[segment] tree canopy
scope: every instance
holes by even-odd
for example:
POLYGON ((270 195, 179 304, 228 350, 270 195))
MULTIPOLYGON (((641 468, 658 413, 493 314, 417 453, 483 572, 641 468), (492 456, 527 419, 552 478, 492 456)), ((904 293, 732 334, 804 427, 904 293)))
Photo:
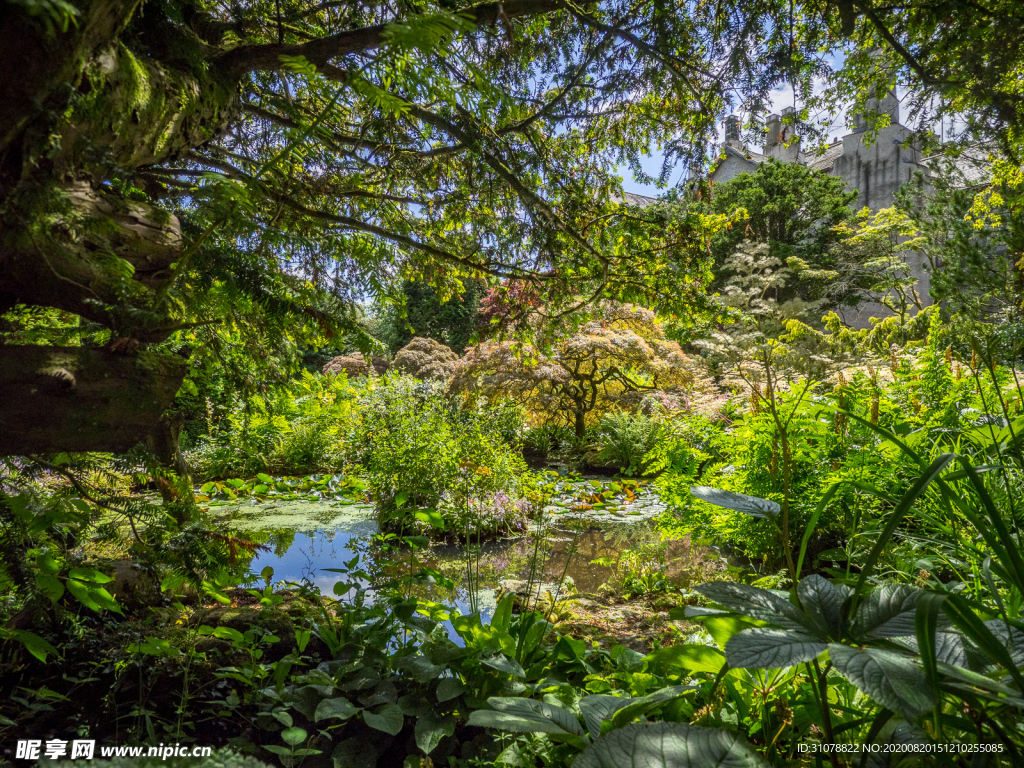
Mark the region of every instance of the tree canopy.
MULTIPOLYGON (((727 213, 742 208, 748 217, 736 226, 720 231, 712 240, 717 285, 724 285, 730 275, 723 267, 743 238, 766 244, 771 255, 784 263, 794 256, 806 263, 811 270, 832 270, 838 265, 830 249, 838 238, 835 227, 851 215, 850 203, 856 198, 856 192, 847 192, 843 179, 793 163, 784 163, 769 158, 752 173, 741 174, 726 182, 716 184, 707 206, 712 212, 727 213)), ((802 280, 789 287, 796 289, 806 298, 821 298, 823 281, 802 280)), ((830 296, 837 303, 856 296, 856 292, 844 290, 842 295, 830 296)))
POLYGON ((0 23, 0 279, 0 310, 46 306, 80 318, 83 333, 101 332, 115 353, 132 353, 138 344, 189 343, 195 357, 229 357, 240 343, 259 351, 292 347, 303 338, 359 331, 356 305, 368 295, 394 293, 405 279, 431 282, 442 299, 461 292, 465 279, 491 277, 530 281, 553 313, 601 297, 681 310, 701 297, 707 285, 707 239, 725 222, 689 215, 666 227, 664 216, 619 204, 621 165, 646 179, 639 158, 656 145, 664 151, 663 181, 673 171, 706 167, 719 117, 736 106, 757 118, 773 88, 789 81, 803 105, 793 119, 806 121, 821 108, 838 114, 850 98, 862 105, 875 88, 900 84, 912 93, 912 114, 924 130, 939 114, 961 115, 965 140, 991 140, 1015 163, 1021 146, 1021 7, 1009 0, 964 9, 958 2, 914 2, 891 8, 866 0, 654 4, 609 0, 579 7, 557 0, 512 0, 464 6, 446 0, 417 4, 260 1, 241 4, 200 0, 9 0, 0 23))
POLYGON ((601 305, 595 316, 571 333, 558 328, 538 334, 538 344, 526 344, 514 341, 484 342, 471 348, 458 363, 450 386, 456 391, 495 397, 509 397, 530 405, 533 410, 559 414, 573 426, 577 437, 583 438, 590 415, 618 407, 634 407, 645 393, 680 387, 691 381, 691 374, 678 343, 667 339, 653 312, 638 306, 608 302, 601 305))

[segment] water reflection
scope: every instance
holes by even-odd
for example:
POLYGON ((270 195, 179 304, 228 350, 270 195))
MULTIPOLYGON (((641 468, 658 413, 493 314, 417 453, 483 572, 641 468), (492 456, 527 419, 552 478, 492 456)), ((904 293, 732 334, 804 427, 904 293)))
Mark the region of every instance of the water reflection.
POLYGON ((465 614, 476 601, 485 621, 493 609, 495 591, 504 579, 518 579, 554 584, 569 576, 580 593, 594 592, 614 575, 608 561, 615 561, 624 550, 659 540, 651 522, 603 524, 561 516, 542 530, 513 539, 487 542, 479 547, 439 544, 418 552, 388 550, 372 538, 379 531, 372 517, 372 508, 364 505, 336 505, 328 510, 319 502, 293 502, 283 509, 253 507, 239 508, 235 527, 270 547, 270 551, 260 552, 251 562, 250 571, 257 575, 267 566, 274 568, 274 581, 308 581, 326 595, 333 595, 335 583, 351 579, 326 569, 338 568, 358 554, 361 568, 370 578, 363 585, 372 599, 372 587, 393 579, 399 579, 422 567, 433 569, 454 582, 454 591, 430 584, 413 584, 406 587, 419 598, 455 605, 465 614), (470 601, 467 567, 471 569, 478 591, 477 600, 470 601), (308 515, 302 515, 299 503, 308 506, 308 515))

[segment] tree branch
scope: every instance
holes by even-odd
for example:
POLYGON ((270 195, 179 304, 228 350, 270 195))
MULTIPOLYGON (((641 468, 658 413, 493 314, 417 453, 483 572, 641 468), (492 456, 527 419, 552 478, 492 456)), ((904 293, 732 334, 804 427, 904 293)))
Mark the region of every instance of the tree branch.
MULTIPOLYGON (((322 67, 333 59, 354 53, 377 49, 385 42, 390 24, 380 24, 373 26, 351 30, 299 44, 260 44, 239 46, 221 55, 218 60, 219 66, 232 77, 240 77, 249 71, 280 71, 286 69, 281 57, 303 57, 315 66, 322 67)), ((485 2, 460 11, 459 15, 479 26, 493 26, 499 19, 546 14, 563 8, 563 0, 505 0, 505 2, 485 2)), ((396 18, 393 23, 402 21, 396 18)))

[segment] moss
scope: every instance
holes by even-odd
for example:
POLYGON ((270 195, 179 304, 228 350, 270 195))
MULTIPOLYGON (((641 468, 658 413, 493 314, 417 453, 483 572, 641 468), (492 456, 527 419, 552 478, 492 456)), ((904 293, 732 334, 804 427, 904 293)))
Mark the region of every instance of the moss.
POLYGON ((64 148, 68 155, 64 159, 65 164, 96 164, 95 149, 106 150, 117 165, 135 167, 159 161, 200 144, 214 136, 218 128, 233 111, 237 101, 234 90, 201 67, 171 68, 156 60, 138 56, 121 43, 95 58, 86 70, 87 87, 68 118, 76 127, 74 146, 64 148))

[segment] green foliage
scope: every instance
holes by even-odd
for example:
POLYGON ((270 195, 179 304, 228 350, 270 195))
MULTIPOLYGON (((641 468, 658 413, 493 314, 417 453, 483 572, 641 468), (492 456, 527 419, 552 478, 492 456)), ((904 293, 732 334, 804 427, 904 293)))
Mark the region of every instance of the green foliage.
MULTIPOLYGON (((937 323, 928 343, 913 355, 895 353, 886 368, 866 366, 831 382, 804 395, 800 384, 778 395, 778 410, 790 425, 790 503, 794 529, 800 529, 810 519, 827 490, 837 483, 845 483, 817 520, 815 536, 819 549, 833 549, 842 541, 871 531, 885 504, 862 490, 870 486, 893 496, 912 476, 917 465, 893 443, 880 437, 875 427, 887 428, 924 454, 943 448, 976 451, 993 439, 979 414, 988 413, 1001 401, 995 385, 982 374, 976 379, 968 365, 952 359, 941 345, 947 331, 937 323)), ((679 515, 670 526, 676 533, 691 532, 708 539, 732 541, 750 556, 776 562, 782 555, 773 539, 775 522, 739 512, 728 512, 690 493, 690 486, 707 486, 782 503, 784 498, 783 453, 776 421, 760 400, 750 395, 750 406, 730 425, 709 426, 695 432, 668 425, 682 434, 665 441, 649 456, 653 467, 667 470, 655 481, 661 496, 679 515)), ((998 389, 1006 399, 1013 378, 1004 370, 998 389)))
POLYGON ((849 279, 863 285, 867 292, 861 296, 872 295, 895 315, 899 325, 905 326, 913 316, 923 309, 923 299, 917 289, 917 279, 912 273, 910 261, 926 242, 912 219, 894 206, 872 213, 866 208, 857 213, 852 219, 837 226, 835 231, 843 240, 835 247, 849 279))
POLYGON ((479 403, 469 408, 446 396, 443 385, 391 374, 368 382, 359 399, 359 419, 354 426, 353 460, 361 467, 377 505, 380 521, 386 529, 409 533, 418 530, 459 536, 499 534, 523 529, 536 508, 517 441, 523 418, 518 409, 508 403, 479 403))
POLYGON ((661 423, 654 418, 641 414, 633 414, 620 411, 606 414, 602 417, 599 428, 598 438, 601 448, 597 458, 603 463, 611 463, 619 467, 621 472, 628 476, 633 476, 647 474, 644 459, 656 446, 662 435, 663 428, 661 423))
POLYGON ((599 560, 594 562, 612 566, 616 569, 611 587, 627 601, 634 595, 647 596, 673 591, 674 585, 669 582, 667 574, 668 564, 666 556, 667 542, 660 542, 624 550, 617 559, 611 562, 599 560))
POLYGON ((486 286, 482 280, 466 280, 462 291, 443 302, 436 289, 425 283, 405 281, 402 286, 403 303, 390 308, 385 322, 388 345, 393 355, 415 337, 427 337, 442 343, 461 355, 475 335, 480 302, 486 286))
POLYGON ((202 437, 187 457, 202 477, 250 477, 258 473, 302 475, 318 472, 331 472, 344 468, 345 437, 354 418, 354 407, 357 393, 344 376, 324 376, 303 371, 300 377, 272 390, 264 397, 252 397, 237 403, 211 428, 209 435, 202 437))
POLYGON ((784 301, 795 296, 808 300, 827 298, 832 306, 852 304, 862 297, 862 283, 834 280, 838 262, 833 252, 834 245, 841 237, 835 227, 851 215, 850 203, 856 198, 856 193, 847 192, 844 180, 796 163, 787 163, 770 158, 759 165, 754 173, 741 174, 726 182, 716 184, 706 207, 720 214, 729 214, 740 209, 746 213, 746 220, 717 233, 712 240, 712 249, 715 256, 715 278, 717 286, 723 287, 733 275, 728 260, 743 240, 767 245, 769 255, 784 264, 795 258, 807 266, 779 293, 778 300, 784 301))
POLYGON ((524 431, 523 440, 524 447, 528 450, 546 456, 556 450, 572 445, 574 437, 572 430, 567 425, 549 424, 543 424, 538 426, 530 427, 524 431))
POLYGON ((317 474, 303 477, 272 477, 260 472, 255 478, 248 480, 235 478, 222 481, 210 481, 202 485, 195 499, 199 503, 208 503, 213 506, 234 502, 241 498, 250 498, 261 502, 271 499, 290 501, 301 499, 310 501, 325 498, 335 498, 362 499, 366 484, 356 476, 340 474, 322 476, 317 474))
POLYGON ((1024 241, 1019 212, 1021 192, 1020 171, 997 158, 969 153, 957 160, 938 163, 929 181, 930 193, 922 196, 911 186, 897 194, 896 205, 909 216, 920 233, 920 250, 928 261, 931 298, 943 306, 945 312, 959 320, 990 325, 985 331, 997 330, 1011 335, 1018 328, 1021 303, 1020 269, 1016 262, 1024 241), (994 184, 981 194, 969 179, 991 175, 994 184))

